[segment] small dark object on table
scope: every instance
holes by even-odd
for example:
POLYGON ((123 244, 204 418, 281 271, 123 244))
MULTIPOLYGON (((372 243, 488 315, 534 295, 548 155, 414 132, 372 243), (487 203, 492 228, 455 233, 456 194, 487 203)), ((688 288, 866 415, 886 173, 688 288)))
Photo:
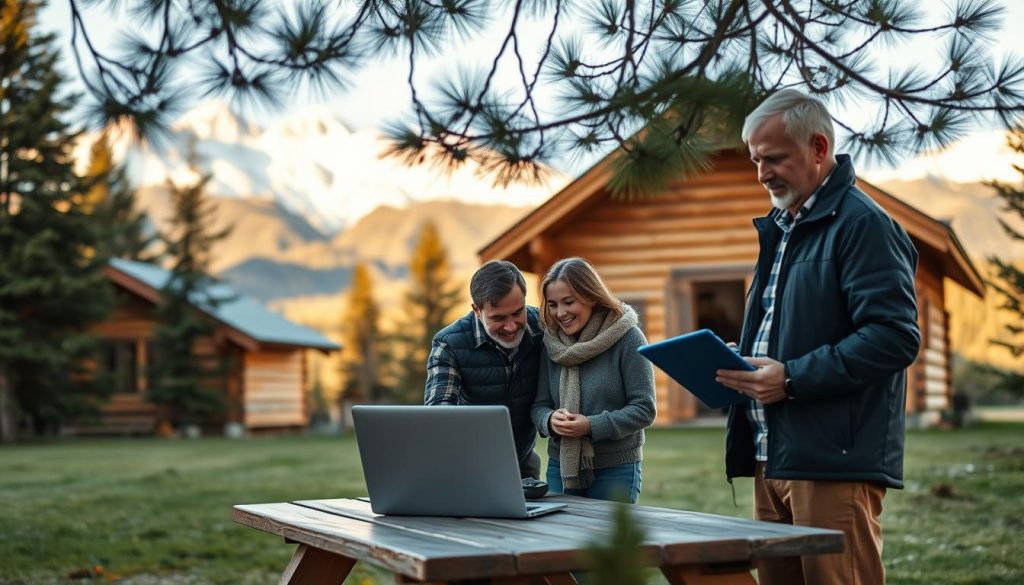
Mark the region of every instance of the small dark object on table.
POLYGON ((522 479, 522 485, 524 492, 524 497, 527 499, 538 499, 544 496, 548 491, 548 484, 545 482, 540 480, 527 477, 522 479))

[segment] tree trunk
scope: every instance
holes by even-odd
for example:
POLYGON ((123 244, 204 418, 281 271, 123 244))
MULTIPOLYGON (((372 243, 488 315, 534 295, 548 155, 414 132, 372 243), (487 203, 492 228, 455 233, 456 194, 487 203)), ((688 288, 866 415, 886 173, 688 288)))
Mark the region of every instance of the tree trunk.
POLYGON ((0 372, 0 444, 10 444, 16 442, 17 438, 16 421, 16 407, 13 395, 13 391, 9 386, 7 378, 1 370, 0 372))

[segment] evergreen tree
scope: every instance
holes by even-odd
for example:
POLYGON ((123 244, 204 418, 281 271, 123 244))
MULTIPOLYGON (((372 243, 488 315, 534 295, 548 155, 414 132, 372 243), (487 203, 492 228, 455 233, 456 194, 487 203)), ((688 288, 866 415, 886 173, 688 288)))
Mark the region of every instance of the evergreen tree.
POLYGON ((173 263, 168 281, 162 290, 158 313, 159 324, 155 332, 156 350, 153 367, 153 380, 148 397, 150 401, 164 407, 161 422, 169 422, 179 429, 191 424, 200 424, 223 412, 226 406, 225 397, 212 383, 223 376, 229 367, 213 351, 211 335, 215 332, 215 322, 204 314, 214 311, 219 304, 231 299, 217 295, 216 281, 208 274, 211 250, 214 243, 226 236, 229 230, 212 231, 213 208, 205 193, 205 187, 210 179, 208 175, 200 177, 194 184, 181 186, 170 183, 173 213, 169 233, 164 236, 167 253, 173 263))
MULTIPOLYGON (((1011 261, 992 257, 990 261, 996 273, 996 279, 988 283, 1003 299, 1002 308, 1018 316, 1018 321, 1005 327, 1005 337, 992 341, 996 345, 1004 348, 1018 358, 1024 355, 1024 274, 1024 270, 1011 261)), ((990 183, 1003 203, 1003 212, 1024 220, 1024 166, 1014 164, 1014 168, 1021 176, 1022 181, 1016 185, 997 182, 990 183)), ((1024 373, 994 369, 990 372, 997 374, 1000 380, 995 389, 1006 391, 1019 397, 1024 397, 1024 373)), ((1008 143, 1016 153, 1024 155, 1024 126, 1018 126, 1008 135, 1008 143)), ((1010 225, 1007 221, 1000 219, 1000 223, 1007 234, 1015 241, 1024 241, 1024 234, 1010 225)))
POLYGON ((382 378, 384 369, 383 364, 385 353, 382 345, 384 340, 379 324, 380 310, 373 296, 373 282, 369 267, 363 261, 355 266, 348 302, 343 321, 344 325, 344 335, 341 367, 343 379, 342 393, 345 398, 364 400, 370 402, 378 402, 389 389, 382 378))
POLYGON ((61 119, 75 99, 63 93, 53 36, 35 31, 39 2, 0 0, 0 441, 16 441, 18 429, 27 427, 37 432, 51 430, 89 408, 98 389, 83 381, 81 368, 94 343, 84 330, 92 323, 104 317, 111 304, 100 263, 88 253, 96 244, 96 229, 79 202, 80 181, 73 172, 71 154, 75 135, 61 119))
POLYGON ((434 335, 449 322, 453 310, 461 301, 460 291, 453 283, 447 252, 440 238, 436 225, 431 221, 426 221, 422 227, 411 258, 409 288, 404 299, 404 319, 396 336, 402 350, 398 357, 397 397, 399 401, 412 403, 421 402, 426 379, 426 360, 434 335))
POLYGON ((85 175, 89 188, 83 199, 84 208, 95 216, 102 232, 96 252, 100 258, 118 258, 148 262, 155 260, 153 246, 157 239, 156 233, 148 234, 146 214, 136 208, 135 191, 129 183, 124 166, 115 163, 110 145, 108 132, 104 132, 92 146, 89 167, 85 175))
POLYGON ((314 369, 314 379, 309 391, 306 396, 306 404, 307 410, 310 414, 309 419, 309 426, 315 428, 322 426, 330 421, 330 417, 326 399, 324 394, 323 385, 320 379, 319 372, 314 369))
MULTIPOLYGON (((600 540, 591 543, 584 552, 584 556, 591 568, 588 581, 595 585, 644 585, 647 581, 645 573, 645 560, 640 550, 644 537, 644 531, 630 513, 630 506, 622 503, 616 503, 614 513, 614 524, 612 532, 602 536, 600 540)), ((678 582, 686 582, 684 578, 678 582)))
MULTIPOLYGON (((111 58, 88 42, 78 44, 80 71, 96 101, 94 112, 100 122, 132 120, 142 136, 155 136, 179 108, 182 96, 219 94, 271 104, 284 104, 297 88, 345 88, 349 75, 386 54, 402 60, 411 98, 407 119, 392 124, 393 153, 411 162, 431 159, 452 167, 471 159, 503 181, 538 177, 555 155, 623 150, 611 187, 622 195, 646 193, 682 171, 696 171, 714 147, 736 141, 740 120, 762 96, 783 87, 798 87, 834 102, 866 102, 879 113, 862 123, 835 120, 852 138, 843 149, 891 159, 951 143, 982 115, 1011 125, 1024 108, 1024 65, 1016 56, 997 62, 985 36, 1005 23, 1003 1, 965 0, 943 4, 945 14, 930 20, 924 3, 913 0, 586 0, 369 0, 357 3, 319 0, 270 8, 265 3, 199 0, 190 2, 145 2, 132 12, 149 27, 129 34, 128 53, 111 58), (423 67, 442 52, 450 60, 455 45, 488 29, 505 37, 494 54, 456 53, 460 70, 449 79, 423 73, 423 67), (895 59, 895 65, 883 65, 877 57, 895 46, 925 38, 941 57, 935 67, 916 59, 895 59), (205 76, 176 75, 177 69, 198 62, 207 64, 205 76), (544 30, 533 45, 523 31, 544 30)), ((73 26, 81 39, 90 39, 84 19, 74 19, 73 26)), ((82 0, 67 0, 76 11, 82 0)))

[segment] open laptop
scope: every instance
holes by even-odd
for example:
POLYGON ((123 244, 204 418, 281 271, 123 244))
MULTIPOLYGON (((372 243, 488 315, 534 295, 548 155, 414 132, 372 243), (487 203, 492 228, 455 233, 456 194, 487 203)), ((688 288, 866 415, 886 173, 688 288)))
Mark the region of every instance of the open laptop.
POLYGON ((518 470, 517 458, 508 411, 504 406, 401 406, 359 405, 353 407, 352 414, 362 465, 373 512, 378 514, 511 518, 531 518, 565 508, 567 504, 526 502, 518 470))

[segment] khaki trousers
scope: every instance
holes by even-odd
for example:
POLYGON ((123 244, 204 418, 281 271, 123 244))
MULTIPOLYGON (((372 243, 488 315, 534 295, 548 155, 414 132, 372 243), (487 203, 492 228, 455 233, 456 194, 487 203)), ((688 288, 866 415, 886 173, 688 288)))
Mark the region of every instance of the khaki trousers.
POLYGON ((840 530, 845 533, 845 548, 842 554, 814 555, 759 560, 756 564, 759 585, 882 585, 886 580, 881 558, 882 548, 882 531, 879 519, 886 490, 884 486, 871 483, 764 479, 765 463, 759 462, 755 473, 754 492, 755 517, 759 520, 840 530))

